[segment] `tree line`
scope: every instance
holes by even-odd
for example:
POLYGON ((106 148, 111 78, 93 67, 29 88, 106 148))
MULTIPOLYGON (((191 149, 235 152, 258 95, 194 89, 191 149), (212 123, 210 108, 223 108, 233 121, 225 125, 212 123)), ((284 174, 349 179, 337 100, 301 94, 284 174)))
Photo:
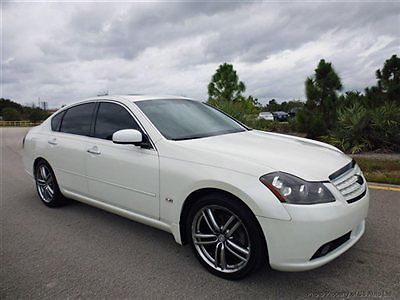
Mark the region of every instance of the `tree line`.
POLYGON ((32 122, 36 122, 41 121, 45 119, 50 115, 49 112, 38 107, 33 107, 23 106, 19 104, 8 99, 0 98, 0 115, 4 121, 11 121, 28 120, 32 122))
POLYGON ((307 78, 305 82, 306 102, 293 100, 279 104, 273 98, 264 107, 252 96, 245 97, 243 93, 247 90, 245 84, 239 80, 238 76, 232 65, 225 63, 219 66, 208 85, 208 103, 217 107, 232 115, 240 121, 256 129, 303 133, 307 137, 329 142, 345 151, 354 153, 367 150, 378 150, 400 151, 400 58, 394 55, 385 61, 383 67, 376 71, 377 84, 373 86, 365 88, 363 93, 356 91, 348 91, 342 94, 343 86, 341 80, 331 63, 321 59, 316 68, 313 75, 307 78), (257 116, 260 111, 274 111, 278 110, 289 111, 296 108, 296 116, 286 124, 277 124, 263 120, 258 120, 257 116))

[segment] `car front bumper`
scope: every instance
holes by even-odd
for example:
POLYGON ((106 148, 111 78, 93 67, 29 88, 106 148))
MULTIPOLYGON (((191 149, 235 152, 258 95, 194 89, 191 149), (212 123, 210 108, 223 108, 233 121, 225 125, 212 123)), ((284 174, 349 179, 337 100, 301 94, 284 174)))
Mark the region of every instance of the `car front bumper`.
POLYGON ((349 204, 343 199, 331 203, 312 205, 284 205, 291 217, 290 221, 280 220, 256 216, 262 228, 267 242, 269 261, 272 268, 277 270, 286 271, 303 271, 313 269, 321 266, 331 261, 346 251, 356 243, 361 237, 365 230, 365 220, 367 216, 369 204, 369 192, 367 191, 365 196, 361 199, 353 203, 349 204), (325 254, 315 258, 316 252, 327 243, 336 241, 341 238, 344 238, 336 248, 329 251, 325 254))

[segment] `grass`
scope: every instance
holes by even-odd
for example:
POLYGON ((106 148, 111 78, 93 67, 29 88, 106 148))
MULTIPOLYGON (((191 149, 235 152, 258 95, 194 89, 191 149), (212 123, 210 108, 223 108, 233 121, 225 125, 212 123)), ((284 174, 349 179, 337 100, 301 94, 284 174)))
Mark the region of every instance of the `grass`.
POLYGON ((400 185, 400 160, 384 160, 373 158, 358 157, 353 159, 355 159, 362 170, 367 181, 380 183, 391 184, 395 184, 400 185))

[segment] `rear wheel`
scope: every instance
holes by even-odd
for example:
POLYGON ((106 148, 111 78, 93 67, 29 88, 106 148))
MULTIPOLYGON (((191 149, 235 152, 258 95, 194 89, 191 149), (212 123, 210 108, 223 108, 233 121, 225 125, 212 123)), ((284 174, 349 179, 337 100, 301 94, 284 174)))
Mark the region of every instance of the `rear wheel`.
POLYGON ((188 239, 196 256, 202 265, 212 273, 218 276, 228 279, 238 279, 243 277, 263 264, 267 255, 264 238, 255 217, 247 207, 240 203, 235 199, 223 194, 216 193, 207 195, 198 201, 192 208, 189 214, 187 229, 188 239))
POLYGON ((46 206, 51 207, 58 207, 66 204, 67 200, 61 193, 53 171, 50 166, 46 161, 42 160, 37 163, 35 170, 35 179, 37 192, 40 199, 46 206))

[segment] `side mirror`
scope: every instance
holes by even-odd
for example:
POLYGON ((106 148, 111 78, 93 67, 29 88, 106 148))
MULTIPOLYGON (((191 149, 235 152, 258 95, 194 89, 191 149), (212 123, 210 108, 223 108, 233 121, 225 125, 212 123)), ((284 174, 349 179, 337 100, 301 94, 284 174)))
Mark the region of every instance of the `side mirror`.
POLYGON ((125 129, 117 131, 112 135, 112 141, 117 144, 131 144, 139 146, 142 142, 143 138, 142 133, 137 130, 133 129, 125 129))

